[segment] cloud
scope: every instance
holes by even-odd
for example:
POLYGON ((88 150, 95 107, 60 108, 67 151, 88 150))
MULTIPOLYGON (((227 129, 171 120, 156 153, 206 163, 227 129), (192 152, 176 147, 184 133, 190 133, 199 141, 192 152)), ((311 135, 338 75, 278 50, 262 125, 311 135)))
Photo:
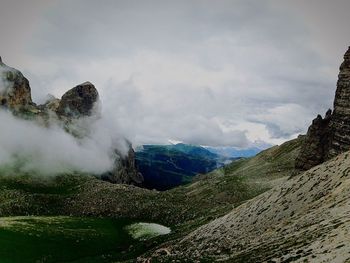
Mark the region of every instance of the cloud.
MULTIPOLYGON (((330 107, 334 94, 338 67, 342 57, 334 57, 331 64, 328 56, 321 52, 323 41, 315 42, 313 31, 323 27, 310 22, 308 16, 289 6, 296 6, 290 1, 286 4, 271 0, 257 1, 222 0, 216 1, 134 1, 105 1, 103 5, 94 1, 55 1, 42 12, 36 15, 36 26, 31 28, 31 36, 27 39, 20 66, 31 81, 34 99, 39 102, 48 92, 60 97, 69 88, 87 80, 95 84, 101 95, 103 115, 110 125, 115 126, 119 133, 131 139, 134 144, 151 143, 166 143, 169 139, 191 143, 209 145, 225 145, 241 147, 262 140, 268 143, 278 143, 305 131, 312 118, 330 107)), ((298 8, 302 10, 304 4, 299 2, 298 8)), ((338 41, 335 35, 333 43, 338 41)), ((329 28, 334 33, 339 31, 329 28)), ((332 45, 328 39, 328 47, 332 45)))
POLYGON ((11 113, 1 110, 0 113, 0 122, 3 123, 0 135, 0 166, 4 169, 11 167, 18 171, 38 174, 39 175, 53 175, 77 171, 82 172, 90 173, 98 175, 113 169, 114 161, 115 157, 113 149, 117 149, 124 154, 127 150, 126 141, 112 133, 110 129, 104 125, 104 119, 94 120, 83 120, 73 125, 78 125, 81 133, 84 128, 86 132, 85 137, 79 139, 64 131, 63 128, 53 122, 50 126, 46 127, 33 120, 25 120, 14 117, 11 113))

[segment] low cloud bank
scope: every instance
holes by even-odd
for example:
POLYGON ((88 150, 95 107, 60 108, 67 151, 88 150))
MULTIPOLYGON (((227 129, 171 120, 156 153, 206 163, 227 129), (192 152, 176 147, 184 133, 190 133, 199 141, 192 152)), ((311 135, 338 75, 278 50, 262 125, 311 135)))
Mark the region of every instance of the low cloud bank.
POLYGON ((1 125, 0 136, 0 167, 3 169, 10 168, 14 171, 33 173, 44 175, 52 175, 76 171, 98 174, 111 170, 114 164, 115 153, 113 149, 117 148, 119 152, 125 154, 127 150, 126 142, 111 131, 103 118, 92 121, 92 123, 82 121, 78 124, 79 128, 85 127, 88 131, 86 136, 82 138, 77 138, 68 133, 61 127, 56 124, 52 124, 48 127, 41 126, 36 122, 17 118, 10 113, 0 109, 0 121, 1 125), (83 123, 89 123, 88 127, 83 123))

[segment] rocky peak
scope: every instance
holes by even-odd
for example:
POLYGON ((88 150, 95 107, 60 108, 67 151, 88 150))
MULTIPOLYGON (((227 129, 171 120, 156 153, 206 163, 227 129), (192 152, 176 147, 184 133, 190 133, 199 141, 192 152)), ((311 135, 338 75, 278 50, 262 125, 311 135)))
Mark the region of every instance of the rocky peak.
POLYGON ((348 50, 344 56, 344 61, 340 67, 340 71, 338 77, 337 88, 335 96, 334 105, 334 109, 331 120, 330 127, 331 129, 329 151, 328 150, 326 158, 329 159, 341 153, 350 149, 350 46, 348 50))
POLYGON ((33 105, 31 95, 31 91, 29 81, 23 76, 21 72, 4 64, 0 58, 0 105, 8 108, 17 110, 29 107, 33 105))
POLYGON ((99 97, 98 92, 94 85, 89 82, 85 82, 68 91, 63 95, 60 101, 56 113, 61 116, 72 118, 78 118, 82 116, 87 116, 91 115, 96 102, 97 102, 99 97))
POLYGON ((341 153, 350 149, 350 46, 344 56, 344 60, 340 67, 340 71, 338 77, 337 87, 335 95, 333 112, 329 111, 328 110, 324 119, 319 115, 312 123, 308 130, 305 140, 300 153, 296 161, 296 168, 306 170, 336 156, 341 153))

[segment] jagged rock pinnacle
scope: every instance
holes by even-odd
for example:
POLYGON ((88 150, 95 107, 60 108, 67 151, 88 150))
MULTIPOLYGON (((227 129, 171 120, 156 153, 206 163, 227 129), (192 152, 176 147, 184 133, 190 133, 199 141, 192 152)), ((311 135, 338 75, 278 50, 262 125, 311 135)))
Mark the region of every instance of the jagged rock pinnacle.
POLYGON ((350 149, 350 46, 344 55, 344 60, 340 67, 340 68, 334 102, 334 108, 333 112, 327 111, 325 118, 323 119, 319 116, 314 120, 310 126, 301 150, 296 160, 296 168, 306 170, 334 157, 341 153, 350 149))

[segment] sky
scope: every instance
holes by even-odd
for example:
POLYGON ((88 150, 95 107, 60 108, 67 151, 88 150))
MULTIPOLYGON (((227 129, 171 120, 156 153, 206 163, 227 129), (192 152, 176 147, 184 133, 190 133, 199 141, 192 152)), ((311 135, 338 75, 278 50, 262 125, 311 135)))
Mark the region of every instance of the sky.
POLYGON ((323 114, 332 106, 336 85, 338 71, 342 58, 350 43, 349 15, 350 1, 346 0, 254 0, 124 0, 73 0, 26 0, 0 0, 0 54, 5 63, 20 70, 30 81, 33 99, 36 103, 43 103, 48 93, 60 98, 68 89, 86 81, 93 82, 100 94, 103 116, 115 127, 136 146, 142 144, 178 142, 210 146, 229 146, 241 148, 279 144, 306 132, 311 121, 318 113, 323 114))

